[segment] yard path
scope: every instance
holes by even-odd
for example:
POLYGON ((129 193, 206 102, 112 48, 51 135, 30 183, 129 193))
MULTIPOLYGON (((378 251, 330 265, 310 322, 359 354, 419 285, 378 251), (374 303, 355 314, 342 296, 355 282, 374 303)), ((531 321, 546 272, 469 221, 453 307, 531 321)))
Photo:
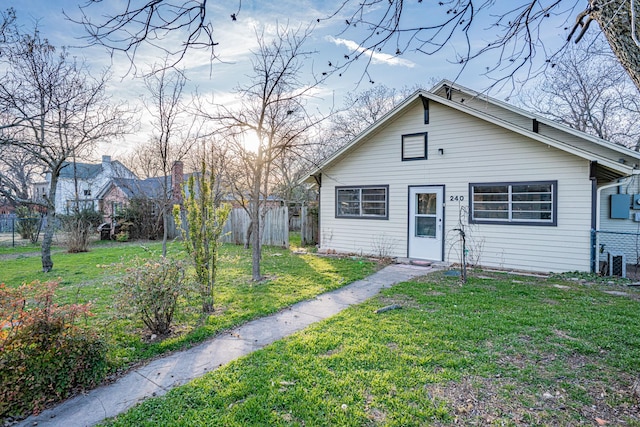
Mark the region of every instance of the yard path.
POLYGON ((431 272, 435 268, 413 265, 395 264, 388 266, 366 278, 352 283, 339 289, 320 295, 313 299, 298 303, 273 315, 254 320, 194 347, 153 361, 130 372, 111 384, 105 385, 69 400, 36 416, 30 417, 17 424, 22 427, 39 426, 83 427, 95 425, 107 418, 114 417, 149 397, 163 395, 173 388, 188 382, 220 367, 242 356, 255 351, 305 328, 312 324, 332 316, 353 305, 361 303, 378 294, 380 290, 431 272))
MULTIPOLYGON (((23 252, 7 254, 1 254, 0 257, 0 261, 5 260, 11 260, 21 258, 35 257, 39 257, 41 256, 41 252, 39 251, 37 252, 23 252)), ((60 250, 51 250, 51 255, 61 253, 67 251, 63 249, 58 249, 60 250)))

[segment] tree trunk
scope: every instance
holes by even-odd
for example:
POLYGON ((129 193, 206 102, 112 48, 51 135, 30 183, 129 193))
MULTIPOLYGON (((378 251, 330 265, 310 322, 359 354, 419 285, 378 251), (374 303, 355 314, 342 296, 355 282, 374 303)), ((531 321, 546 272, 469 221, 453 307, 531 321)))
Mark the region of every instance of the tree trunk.
POLYGON ((46 273, 51 271, 54 265, 51 256, 51 249, 52 241, 54 233, 54 228, 55 212, 48 211, 45 216, 46 220, 46 225, 42 243, 41 250, 42 271, 46 273))
POLYGON ((54 265, 51 256, 51 248, 55 227, 55 205, 58 176, 58 171, 52 171, 51 176, 51 180, 47 205, 47 211, 45 215, 46 225, 41 248, 42 271, 46 273, 51 271, 54 265))
MULTIPOLYGON (((640 90, 640 47, 636 45, 632 37, 631 24, 631 15, 630 2, 626 0, 616 0, 604 2, 597 0, 590 0, 590 5, 595 9, 590 14, 598 23, 602 31, 609 43, 613 52, 629 75, 638 90, 640 90)), ((635 7, 636 15, 636 21, 638 22, 636 36, 640 39, 640 1, 638 1, 635 7)))
MULTIPOLYGON (((168 229, 168 217, 170 210, 170 203, 171 199, 169 198, 168 194, 173 194, 171 189, 169 189, 168 178, 168 173, 167 168, 168 167, 164 166, 163 169, 164 176, 162 204, 162 220, 163 228, 162 251, 162 256, 166 258, 167 251, 168 229)), ((163 156, 163 164, 166 165, 166 152, 163 156)), ((172 174, 172 185, 173 185, 175 177, 173 177, 173 171, 172 174)))
POLYGON ((164 203, 163 208, 162 214, 163 218, 163 229, 162 252, 162 256, 166 258, 167 251, 168 229, 168 216, 167 212, 168 208, 168 203, 164 203))
POLYGON ((262 178, 262 151, 259 146, 257 157, 257 163, 254 178, 252 193, 252 204, 250 208, 252 215, 251 214, 252 230, 251 238, 252 246, 252 278, 254 281, 258 281, 262 279, 260 266, 261 256, 261 232, 260 209, 261 202, 260 197, 260 190, 262 178))

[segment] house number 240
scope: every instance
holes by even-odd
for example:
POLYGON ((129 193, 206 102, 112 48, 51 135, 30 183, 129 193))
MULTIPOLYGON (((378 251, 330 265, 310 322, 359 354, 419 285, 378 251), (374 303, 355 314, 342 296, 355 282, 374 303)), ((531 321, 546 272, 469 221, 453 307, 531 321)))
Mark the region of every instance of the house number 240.
POLYGON ((464 201, 464 196, 453 195, 451 196, 450 197, 450 201, 464 201))

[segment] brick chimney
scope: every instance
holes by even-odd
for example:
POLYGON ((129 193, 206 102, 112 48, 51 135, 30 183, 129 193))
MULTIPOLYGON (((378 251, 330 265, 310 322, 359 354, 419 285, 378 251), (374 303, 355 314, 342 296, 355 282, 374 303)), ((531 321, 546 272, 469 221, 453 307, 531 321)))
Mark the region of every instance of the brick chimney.
POLYGON ((183 161, 175 161, 172 166, 172 199, 177 202, 182 203, 182 188, 184 179, 183 170, 183 161))

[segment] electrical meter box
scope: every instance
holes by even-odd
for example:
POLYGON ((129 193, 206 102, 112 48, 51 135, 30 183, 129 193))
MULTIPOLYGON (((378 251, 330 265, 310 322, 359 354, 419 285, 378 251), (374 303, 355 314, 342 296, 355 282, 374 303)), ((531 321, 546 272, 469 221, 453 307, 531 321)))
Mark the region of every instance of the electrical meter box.
POLYGON ((634 194, 633 197, 633 202, 632 209, 640 209, 640 194, 634 194))
POLYGON ((629 219, 631 200, 631 194, 611 194, 610 213, 610 218, 615 219, 629 219))

